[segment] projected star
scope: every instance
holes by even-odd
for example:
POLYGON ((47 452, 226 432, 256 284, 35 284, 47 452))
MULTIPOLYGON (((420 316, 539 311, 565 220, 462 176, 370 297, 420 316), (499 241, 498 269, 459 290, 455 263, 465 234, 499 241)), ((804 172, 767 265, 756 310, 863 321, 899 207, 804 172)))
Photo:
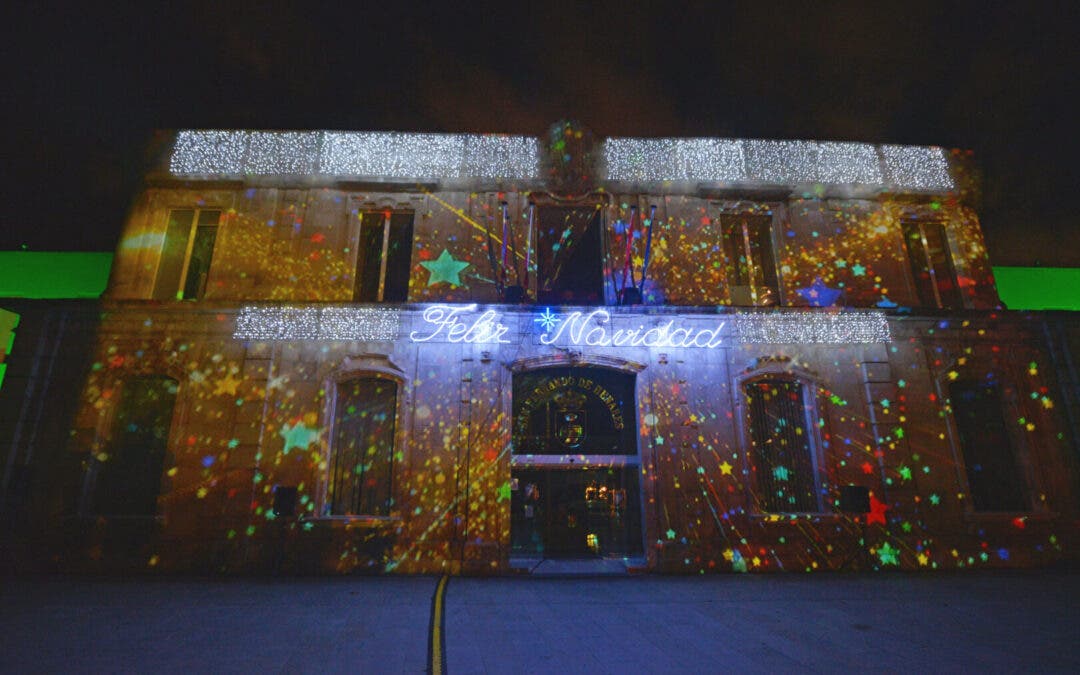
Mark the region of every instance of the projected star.
POLYGON ((232 373, 230 373, 216 382, 213 394, 218 395, 227 394, 233 396, 237 395, 237 387, 243 381, 233 377, 232 373))
POLYGON ((820 307, 831 306, 835 304, 842 291, 838 289, 833 289, 826 286, 820 277, 816 277, 814 282, 811 286, 801 289, 797 289, 796 292, 805 299, 811 306, 820 307))
POLYGON ((287 454, 291 449, 296 448, 302 450, 306 450, 310 444, 314 443, 318 440, 320 433, 319 429, 315 428, 309 428, 301 422, 291 426, 284 425, 278 434, 285 439, 283 453, 287 454))
POLYGON ((882 525, 886 525, 885 512, 892 507, 878 500, 874 495, 870 495, 870 511, 865 519, 868 525, 876 522, 882 525))
POLYGON ((882 546, 878 548, 877 553, 882 565, 899 565, 898 555, 900 550, 891 547, 887 541, 882 546))
POLYGON ((448 283, 455 287, 462 285, 459 276, 460 272, 470 265, 470 263, 455 260, 445 248, 436 260, 427 262, 421 262, 420 264, 429 270, 430 274, 427 286, 431 286, 443 282, 448 283))
POLYGON ((497 488, 497 502, 500 502, 504 500, 510 500, 512 496, 511 492, 512 488, 511 484, 508 480, 497 488))

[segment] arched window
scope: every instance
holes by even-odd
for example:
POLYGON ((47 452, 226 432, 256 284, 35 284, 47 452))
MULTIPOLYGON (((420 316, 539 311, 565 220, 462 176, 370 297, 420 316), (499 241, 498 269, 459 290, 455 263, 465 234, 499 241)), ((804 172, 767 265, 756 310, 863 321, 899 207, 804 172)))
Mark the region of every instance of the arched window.
POLYGON ((139 516, 155 516, 178 386, 176 379, 158 375, 132 377, 122 384, 120 398, 112 424, 112 432, 104 452, 97 456, 96 477, 92 502, 92 512, 104 515, 139 516))
POLYGON ((820 512, 819 482, 814 454, 814 430, 807 403, 807 385, 793 377, 782 375, 768 375, 743 382, 750 449, 747 459, 754 475, 759 509, 768 513, 820 512))
POLYGON ((358 515, 389 516, 393 502, 394 447, 397 415, 398 383, 394 380, 373 375, 361 375, 338 381, 334 408, 333 443, 326 509, 328 515, 358 515))

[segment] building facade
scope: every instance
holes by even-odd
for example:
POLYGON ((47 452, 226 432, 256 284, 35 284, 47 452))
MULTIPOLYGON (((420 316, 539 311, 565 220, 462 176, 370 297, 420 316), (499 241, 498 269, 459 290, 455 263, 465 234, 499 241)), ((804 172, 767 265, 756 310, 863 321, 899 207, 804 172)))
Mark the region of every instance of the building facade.
POLYGON ((1032 566, 1069 560, 1077 535, 1075 427, 1059 354, 1041 319, 1001 308, 974 207, 975 191, 966 154, 933 147, 714 139, 597 139, 574 123, 559 123, 544 137, 393 133, 179 131, 161 169, 149 175, 120 240, 69 433, 39 507, 51 560, 72 568, 308 572, 505 573, 577 569, 686 573, 1032 566))

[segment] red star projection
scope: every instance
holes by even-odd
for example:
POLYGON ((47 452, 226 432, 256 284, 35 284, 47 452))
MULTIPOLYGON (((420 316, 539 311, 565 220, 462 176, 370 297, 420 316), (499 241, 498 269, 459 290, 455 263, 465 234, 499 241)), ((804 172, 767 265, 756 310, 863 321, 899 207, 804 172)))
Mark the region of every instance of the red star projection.
POLYGON ((877 499, 874 495, 870 495, 870 511, 867 516, 867 524, 871 524, 876 522, 882 525, 886 525, 885 512, 891 507, 877 499))

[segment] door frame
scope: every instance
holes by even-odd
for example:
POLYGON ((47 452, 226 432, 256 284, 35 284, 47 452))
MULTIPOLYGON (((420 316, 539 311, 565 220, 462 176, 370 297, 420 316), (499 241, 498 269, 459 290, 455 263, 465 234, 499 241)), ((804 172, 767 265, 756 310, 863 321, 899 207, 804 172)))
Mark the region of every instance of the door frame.
POLYGON ((511 385, 509 389, 508 421, 513 431, 515 420, 513 406, 513 379, 520 373, 526 373, 548 368, 573 368, 606 369, 634 376, 633 387, 634 434, 633 453, 617 455, 576 454, 526 455, 510 454, 510 480, 517 469, 549 471, 638 467, 637 496, 642 558, 647 554, 646 541, 647 530, 645 486, 641 479, 640 468, 643 464, 640 432, 637 417, 641 408, 642 380, 639 376, 645 368, 645 364, 603 355, 587 355, 574 352, 570 354, 560 353, 546 356, 525 358, 506 364, 511 373, 511 385))

